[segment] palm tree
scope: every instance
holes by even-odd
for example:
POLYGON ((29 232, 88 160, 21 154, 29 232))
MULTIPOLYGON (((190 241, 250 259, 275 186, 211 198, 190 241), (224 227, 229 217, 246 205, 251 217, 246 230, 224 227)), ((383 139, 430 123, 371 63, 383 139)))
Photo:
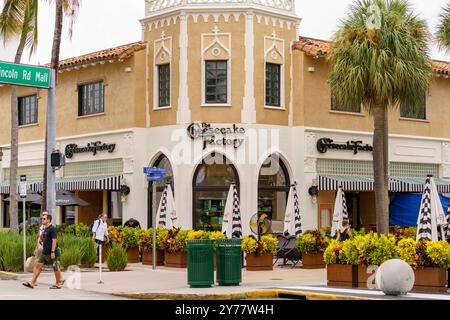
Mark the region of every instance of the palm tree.
MULTIPOLYGON (((0 35, 5 43, 18 35, 20 38, 14 61, 16 63, 20 63, 22 58, 23 53, 26 47, 30 47, 30 55, 35 51, 37 44, 37 37, 38 33, 37 18, 38 0, 5 0, 4 6, 0 18, 0 35)), ((9 212, 10 218, 10 226, 12 230, 19 231, 18 218, 17 172, 18 168, 18 108, 17 87, 12 85, 11 90, 11 146, 10 169, 10 208, 9 212)))
MULTIPOLYGON (((39 0, 4 0, 4 5, 0 17, 0 35, 5 43, 19 36, 19 43, 14 62, 20 64, 23 53, 26 47, 30 47, 30 56, 35 52, 38 42, 38 18, 39 0)), ((11 152, 10 175, 10 191, 17 190, 18 147, 18 109, 17 88, 12 85, 11 92, 11 152)), ((79 4, 79 0, 63 0, 63 8, 69 21, 69 37, 72 37, 72 28, 78 12, 79 4)), ((10 192, 11 197, 9 214, 11 223, 10 227, 14 230, 18 231, 18 205, 17 192, 10 192)), ((50 3, 53 0, 45 0, 50 3)))
POLYGON ((373 161, 377 225, 378 233, 389 233, 388 193, 389 162, 388 157, 388 110, 403 104, 413 109, 420 108, 427 93, 432 75, 432 64, 428 54, 428 41, 429 35, 426 22, 415 15, 406 0, 360 0, 353 4, 349 16, 343 20, 336 34, 328 59, 331 65, 330 78, 331 91, 339 102, 344 105, 362 105, 374 116, 373 153, 373 161))
POLYGON ((450 4, 449 2, 445 8, 443 8, 443 11, 440 16, 440 20, 437 27, 436 37, 441 48, 448 52, 450 52, 450 4))

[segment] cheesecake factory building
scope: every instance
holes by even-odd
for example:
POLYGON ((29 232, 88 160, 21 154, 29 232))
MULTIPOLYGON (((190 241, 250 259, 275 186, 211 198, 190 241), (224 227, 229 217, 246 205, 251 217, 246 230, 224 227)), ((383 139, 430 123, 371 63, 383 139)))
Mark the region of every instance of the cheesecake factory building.
MULTIPOLYGON (((142 40, 138 42, 62 61, 58 83, 58 147, 67 154, 67 165, 57 174, 61 189, 73 190, 92 205, 72 209, 74 222, 90 222, 97 213, 105 212, 119 223, 134 217, 145 227, 151 225, 152 187, 143 172, 144 167, 154 166, 166 169, 165 181, 157 183, 157 200, 168 182, 172 186, 179 225, 184 228, 220 228, 230 183, 236 183, 239 193, 244 234, 250 234, 249 221, 256 212, 265 212, 273 221, 273 231, 282 231, 289 187, 296 182, 300 200, 303 230, 330 225, 336 190, 341 184, 347 193, 352 225, 369 227, 375 223, 372 160, 373 119, 366 111, 334 104, 327 80, 329 66, 325 58, 329 49, 328 41, 298 37, 301 24, 292 0, 271 1, 267 0, 187 0, 183 1, 146 1, 146 10, 142 21, 142 40)), ((401 107, 390 112, 390 193, 414 192, 428 173, 437 177, 442 191, 448 192, 446 178, 450 178, 450 116, 446 110, 450 96, 449 63, 435 62, 433 84, 422 110, 411 115, 401 107)), ((39 189, 43 163, 46 92, 22 88, 18 97, 21 110, 19 170, 34 178, 39 189)), ((5 198, 9 192, 9 113, 5 113, 0 126, 0 145, 2 152, 0 192, 5 198)), ((0 87, 0 103, 3 111, 9 108, 9 87, 0 87)), ((7 207, 2 200, 2 225, 7 227, 7 207)), ((60 209, 59 221, 66 220, 67 213, 60 209)))

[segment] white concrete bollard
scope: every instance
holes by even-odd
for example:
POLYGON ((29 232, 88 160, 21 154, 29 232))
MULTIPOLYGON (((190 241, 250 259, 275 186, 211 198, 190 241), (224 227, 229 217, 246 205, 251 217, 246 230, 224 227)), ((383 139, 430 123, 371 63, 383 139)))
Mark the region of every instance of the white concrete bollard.
POLYGON ((387 295, 394 295, 392 296, 404 295, 411 291, 413 287, 415 282, 415 278, 413 270, 410 265, 402 260, 398 259, 393 259, 385 262, 378 268, 376 275, 376 283, 379 289, 387 295))

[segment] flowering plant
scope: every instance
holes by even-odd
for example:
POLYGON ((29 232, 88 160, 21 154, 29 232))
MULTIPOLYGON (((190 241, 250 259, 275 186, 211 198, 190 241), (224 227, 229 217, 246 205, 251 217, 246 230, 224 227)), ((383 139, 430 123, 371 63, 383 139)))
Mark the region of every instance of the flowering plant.
POLYGON ((331 240, 327 248, 325 249, 324 254, 324 262, 327 264, 338 264, 342 263, 341 260, 341 254, 343 247, 343 243, 340 242, 335 240, 331 240))
MULTIPOLYGON (((139 243, 140 247, 147 252, 151 251, 153 247, 153 229, 151 228, 147 230, 143 230, 141 236, 139 243)), ((168 234, 168 230, 164 228, 157 228, 156 233, 156 249, 159 250, 163 250, 163 243, 168 234)))
POLYGON ((242 243, 242 251, 243 251, 249 254, 254 254, 259 255, 267 253, 275 253, 277 249, 278 243, 278 239, 271 235, 267 235, 261 237, 259 241, 252 236, 247 236, 243 238, 242 243))
POLYGON ((306 231, 304 235, 300 236, 296 241, 296 246, 299 251, 303 253, 319 253, 324 251, 328 245, 329 241, 327 236, 325 232, 321 232, 318 230, 313 231, 306 231))
POLYGON ((172 253, 179 252, 186 252, 187 248, 186 240, 187 240, 188 235, 188 231, 186 230, 182 230, 179 228, 174 228, 170 230, 169 230, 166 238, 163 242, 163 248, 168 251, 172 253))

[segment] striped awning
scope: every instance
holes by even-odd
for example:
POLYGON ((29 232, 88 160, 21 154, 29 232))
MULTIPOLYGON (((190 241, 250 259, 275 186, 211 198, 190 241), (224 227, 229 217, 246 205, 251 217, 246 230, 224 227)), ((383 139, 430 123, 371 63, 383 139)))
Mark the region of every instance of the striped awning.
MULTIPOLYGON (((374 181, 373 177, 363 176, 346 176, 338 175, 334 176, 330 175, 331 176, 318 176, 318 186, 319 190, 326 191, 338 190, 340 186, 347 191, 374 191, 374 181)), ((422 193, 426 178, 414 178, 390 177, 388 189, 392 192, 399 192, 422 193)), ((443 193, 450 193, 450 181, 434 178, 437 186, 438 192, 443 193)))
MULTIPOLYGON (((82 190, 119 190, 121 185, 122 176, 94 176, 90 177, 83 177, 65 178, 57 179, 56 184, 56 189, 59 190, 75 191, 82 190)), ((29 188, 34 192, 43 192, 43 185, 42 180, 38 181, 29 181, 29 188)), ((9 194, 9 182, 2 182, 0 185, 0 194, 9 194)))

